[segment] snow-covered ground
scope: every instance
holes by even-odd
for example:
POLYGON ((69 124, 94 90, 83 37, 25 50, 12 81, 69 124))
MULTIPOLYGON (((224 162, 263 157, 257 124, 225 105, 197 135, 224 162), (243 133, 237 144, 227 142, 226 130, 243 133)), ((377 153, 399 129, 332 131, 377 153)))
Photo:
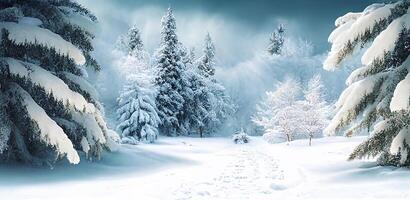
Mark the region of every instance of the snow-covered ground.
POLYGON ((171 138, 162 137, 156 144, 144 144, 136 146, 125 145, 119 152, 106 154, 100 162, 89 162, 83 161, 77 166, 62 164, 52 170, 22 167, 0 166, 0 192, 2 200, 65 199, 135 199, 148 200, 155 199, 172 200, 231 199, 235 200, 246 199, 258 200, 279 199, 410 199, 410 170, 376 166, 373 161, 361 161, 347 162, 346 158, 355 146, 362 141, 364 137, 345 138, 340 136, 313 140, 313 146, 309 147, 307 140, 296 141, 289 144, 268 144, 259 137, 252 137, 249 144, 234 145, 229 138, 187 138, 183 137, 171 138))

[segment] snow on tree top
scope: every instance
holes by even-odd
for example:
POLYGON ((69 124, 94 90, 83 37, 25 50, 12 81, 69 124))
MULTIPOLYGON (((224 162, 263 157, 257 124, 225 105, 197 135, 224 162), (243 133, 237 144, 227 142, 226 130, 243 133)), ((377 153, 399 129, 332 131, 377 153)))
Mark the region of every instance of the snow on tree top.
POLYGON ((335 22, 335 26, 338 27, 348 22, 355 21, 362 15, 362 12, 350 12, 341 17, 337 18, 335 22))
POLYGON ((9 66, 10 73, 24 77, 30 79, 34 83, 39 85, 44 88, 47 93, 52 93, 54 97, 64 103, 68 102, 72 106, 78 110, 81 111, 85 110, 87 112, 92 113, 96 110, 93 104, 89 103, 85 100, 83 96, 78 93, 73 91, 60 79, 54 75, 39 66, 29 63, 24 62, 11 58, 7 58, 5 59, 9 66))
POLYGON ((9 31, 9 35, 10 39, 15 41, 17 43, 23 43, 27 42, 32 43, 36 42, 40 44, 45 45, 49 47, 55 48, 57 52, 59 52, 62 54, 67 55, 74 60, 76 64, 81 65, 85 64, 86 60, 81 50, 79 49, 69 42, 65 41, 60 35, 56 34, 49 30, 41 28, 37 26, 25 23, 23 24, 11 22, 0 22, 0 29, 6 29, 9 31))
POLYGON ((79 156, 74 148, 72 143, 64 132, 62 128, 46 114, 46 112, 33 100, 29 94, 16 84, 12 83, 9 91, 16 94, 22 98, 23 104, 26 107, 29 117, 37 123, 40 130, 40 139, 44 141, 49 145, 55 147, 59 155, 66 156, 69 162, 73 164, 78 164, 80 160, 79 156))

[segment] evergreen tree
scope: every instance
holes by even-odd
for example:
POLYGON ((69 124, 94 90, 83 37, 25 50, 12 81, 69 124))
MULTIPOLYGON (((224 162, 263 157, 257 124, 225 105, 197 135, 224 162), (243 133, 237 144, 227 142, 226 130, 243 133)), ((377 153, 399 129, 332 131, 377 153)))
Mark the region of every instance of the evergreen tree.
POLYGON ((117 43, 117 49, 118 49, 129 54, 140 54, 137 52, 140 52, 144 51, 143 42, 142 43, 140 32, 136 24, 129 29, 127 34, 123 36, 120 36, 117 43))
POLYGON ((147 141, 152 143, 158 136, 158 125, 161 123, 157 113, 157 107, 155 101, 157 91, 154 85, 155 77, 155 73, 150 63, 148 53, 143 49, 143 45, 140 39, 138 30, 135 26, 130 29, 128 35, 124 38, 123 36, 123 41, 128 41, 130 44, 123 44, 131 48, 121 49, 127 51, 121 61, 121 67, 127 71, 126 77, 127 83, 125 86, 118 99, 118 107, 117 111, 118 117, 118 130, 121 134, 123 143, 137 144, 140 141, 147 141))
MULTIPOLYGON (((188 109, 186 109, 189 123, 191 128, 191 132, 196 132, 201 138, 205 134, 210 134, 216 131, 235 110, 234 106, 230 98, 226 95, 225 88, 219 83, 218 83, 214 77, 215 73, 215 47, 208 32, 205 41, 204 54, 194 66, 188 68, 188 75, 192 93, 187 101, 188 109)), ((192 63, 194 63, 192 60, 194 56, 190 53, 188 56, 192 63)), ((191 66, 188 63, 187 66, 191 66)))
POLYGON ((0 60, 0 127, 0 161, 16 161, 38 165, 52 165, 65 157, 72 164, 79 164, 80 158, 77 151, 83 151, 89 159, 99 159, 103 149, 111 150, 114 146, 115 134, 106 127, 98 101, 89 89, 90 84, 83 78, 84 66, 90 66, 99 71, 99 66, 89 54, 93 49, 91 42, 94 36, 84 27, 75 24, 71 19, 73 14, 80 15, 96 22, 96 18, 87 10, 77 3, 67 0, 58 1, 44 0, 36 0, 24 1, 10 0, 1 3, 1 17, 0 27, 1 31, 0 60), (22 16, 34 18, 40 26, 29 26, 18 22, 22 16))
POLYGON ((341 95, 336 105, 338 111, 326 130, 329 134, 335 134, 339 132, 350 134, 364 128, 372 130, 371 136, 356 148, 350 156, 351 159, 379 156, 379 164, 387 164, 403 166, 410 166, 409 142, 410 134, 409 128, 410 122, 409 103, 410 93, 409 89, 410 43, 410 15, 408 11, 410 2, 406 1, 397 1, 399 2, 384 5, 376 8, 371 7, 353 17, 350 13, 337 19, 336 23, 337 27, 328 39, 332 44, 331 50, 323 65, 325 69, 332 70, 357 48, 369 47, 361 58, 362 65, 352 73, 346 82, 348 86, 341 95), (365 44, 369 43, 370 47, 365 44))
POLYGON ((159 89, 156 101, 159 116, 162 122, 160 126, 160 129, 163 134, 170 135, 177 135, 183 128, 182 124, 183 110, 185 101, 182 95, 184 89, 185 89, 183 81, 186 68, 182 60, 179 42, 176 33, 176 22, 171 8, 169 8, 166 14, 162 19, 161 23, 162 27, 161 34, 161 44, 155 55, 155 67, 157 71, 157 76, 155 82, 159 89))
POLYGON ((198 67, 203 75, 207 77, 208 76, 213 76, 215 73, 215 67, 214 69, 215 63, 215 47, 209 33, 208 32, 205 38, 205 45, 203 50, 203 54, 204 54, 199 60, 198 67))
POLYGON ((192 63, 193 65, 196 61, 196 58, 195 49, 193 46, 189 51, 189 59, 192 63))
POLYGON ((267 49, 268 53, 272 55, 278 55, 282 53, 282 49, 284 42, 285 30, 282 24, 280 24, 270 36, 270 42, 267 49))
POLYGON ((161 122, 157 114, 157 108, 155 102, 155 91, 148 87, 141 86, 141 80, 135 80, 130 84, 126 86, 120 96, 118 101, 119 105, 117 112, 119 116, 119 122, 118 129, 122 135, 122 139, 123 143, 136 144, 140 141, 147 141, 153 143, 157 139, 158 135, 158 124, 161 122))

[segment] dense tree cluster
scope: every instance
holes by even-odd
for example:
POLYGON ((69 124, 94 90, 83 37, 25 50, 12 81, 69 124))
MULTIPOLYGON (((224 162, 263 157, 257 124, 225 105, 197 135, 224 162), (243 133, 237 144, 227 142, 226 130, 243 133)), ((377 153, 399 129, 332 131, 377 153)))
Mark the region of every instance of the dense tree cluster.
POLYGON ((152 57, 151 61, 143 61, 148 57, 135 52, 132 47, 136 47, 140 53, 143 46, 136 26, 132 27, 127 35, 120 37, 119 47, 129 52, 123 62, 131 71, 130 85, 127 85, 119 100, 119 130, 122 134, 124 142, 133 143, 143 140, 148 134, 150 143, 159 133, 169 136, 197 134, 201 137, 216 131, 234 110, 233 106, 222 85, 218 83, 214 77, 215 71, 215 48, 209 32, 206 36, 203 55, 196 60, 193 48, 189 51, 178 39, 176 32, 176 20, 170 7, 161 21, 161 44, 152 57), (134 137, 131 141, 129 136, 134 137))

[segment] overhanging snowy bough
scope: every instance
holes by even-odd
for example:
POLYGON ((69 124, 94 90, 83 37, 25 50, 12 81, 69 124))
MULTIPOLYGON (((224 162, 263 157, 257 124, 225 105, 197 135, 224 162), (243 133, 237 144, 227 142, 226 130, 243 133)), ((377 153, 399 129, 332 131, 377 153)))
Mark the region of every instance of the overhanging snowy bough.
POLYGON ((346 81, 347 87, 336 104, 337 113, 325 131, 330 134, 341 132, 350 133, 365 128, 372 131, 371 136, 363 143, 357 147, 351 155, 350 159, 379 156, 379 163, 404 166, 410 166, 410 157, 409 150, 410 134, 409 130, 410 122, 410 18, 409 1, 399 1, 391 4, 373 4, 360 13, 349 13, 337 19, 335 24, 337 27, 329 37, 332 47, 327 58, 324 63, 324 68, 330 70, 336 69, 342 61, 354 51, 360 48, 367 48, 361 59, 362 66, 355 70, 346 81))
POLYGON ((88 20, 88 25, 93 24, 97 20, 94 16, 78 4, 68 0, 58 1, 41 1, 37 0, 19 1, 10 0, 1 5, 0 16, 1 43, 0 50, 0 161, 13 161, 24 162, 39 165, 52 165, 65 157, 69 163, 76 164, 80 161, 79 152, 83 152, 88 159, 99 159, 102 151, 114 148, 117 137, 107 127, 103 119, 101 107, 97 100, 97 94, 91 85, 84 79, 85 71, 84 67, 89 66, 96 70, 100 68, 90 54, 93 49, 91 45, 92 34, 89 27, 84 26, 84 20, 88 20), (82 23, 77 22, 80 18, 82 23))

